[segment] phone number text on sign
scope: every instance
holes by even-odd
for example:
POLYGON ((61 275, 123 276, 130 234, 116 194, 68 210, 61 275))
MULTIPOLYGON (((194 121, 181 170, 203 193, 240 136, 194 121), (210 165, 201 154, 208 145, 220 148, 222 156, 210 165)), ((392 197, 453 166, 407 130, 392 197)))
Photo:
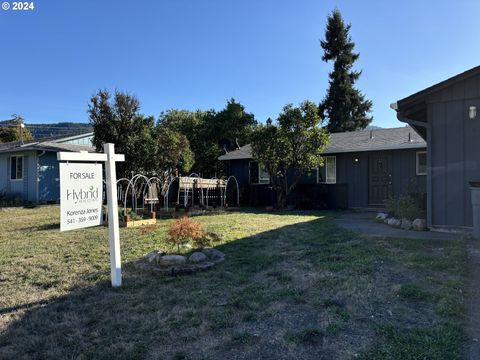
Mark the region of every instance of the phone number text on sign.
POLYGON ((4 1, 1 6, 3 10, 8 11, 6 10, 19 11, 32 11, 35 9, 34 2, 15 2, 9 3, 8 1, 4 1))
POLYGON ((64 231, 100 225, 102 218, 102 203, 103 185, 102 164, 86 163, 60 163, 60 209, 61 213, 60 226, 60 231, 64 231))

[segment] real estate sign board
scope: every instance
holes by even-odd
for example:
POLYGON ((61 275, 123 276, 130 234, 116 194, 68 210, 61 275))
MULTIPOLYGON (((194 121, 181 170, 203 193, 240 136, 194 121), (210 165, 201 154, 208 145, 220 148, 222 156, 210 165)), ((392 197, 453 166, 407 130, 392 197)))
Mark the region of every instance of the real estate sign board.
POLYGON ((65 163, 63 162, 59 164, 60 174, 60 209, 61 213, 60 220, 60 231, 64 231, 100 225, 102 220, 102 197, 103 189, 102 164, 92 163, 65 163))

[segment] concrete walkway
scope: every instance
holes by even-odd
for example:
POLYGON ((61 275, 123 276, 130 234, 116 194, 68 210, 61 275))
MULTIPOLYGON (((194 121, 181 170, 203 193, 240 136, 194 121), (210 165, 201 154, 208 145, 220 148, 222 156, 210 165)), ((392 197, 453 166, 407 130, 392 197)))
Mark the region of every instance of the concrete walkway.
POLYGON ((394 228, 383 223, 377 222, 375 219, 377 212, 346 212, 335 219, 336 224, 349 230, 370 236, 383 237, 395 237, 420 239, 443 240, 453 240, 466 237, 465 235, 430 231, 421 231, 405 230, 394 228))

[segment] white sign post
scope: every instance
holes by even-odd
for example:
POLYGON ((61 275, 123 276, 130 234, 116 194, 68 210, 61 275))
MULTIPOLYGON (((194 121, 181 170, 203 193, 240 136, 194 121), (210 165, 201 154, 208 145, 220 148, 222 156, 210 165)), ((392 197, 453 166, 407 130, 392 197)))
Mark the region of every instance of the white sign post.
MULTIPOLYGON (((98 205, 98 198, 100 198, 100 208, 102 188, 100 184, 98 197, 96 191, 96 184, 103 178, 98 176, 98 165, 101 173, 101 165, 94 164, 60 163, 61 173, 61 200, 61 231, 91 226, 99 225, 93 214, 98 205), (89 219, 88 208, 93 213, 89 219)), ((113 287, 118 287, 122 285, 121 267, 118 210, 115 163, 125 161, 124 154, 114 154, 114 144, 108 143, 104 145, 104 153, 72 152, 58 152, 57 161, 96 162, 106 162, 106 184, 108 215, 109 236, 111 271, 111 282, 113 287)), ((98 217, 100 220, 101 210, 98 217)))

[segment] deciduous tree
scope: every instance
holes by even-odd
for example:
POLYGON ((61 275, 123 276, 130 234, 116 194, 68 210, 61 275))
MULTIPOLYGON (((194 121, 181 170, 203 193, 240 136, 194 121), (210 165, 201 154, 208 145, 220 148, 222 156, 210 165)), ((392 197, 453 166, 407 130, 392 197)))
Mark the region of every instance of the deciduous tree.
POLYGON ((126 160, 124 163, 119 163, 117 170, 120 176, 130 177, 132 172, 138 173, 139 172, 149 174, 155 171, 158 166, 155 157, 157 144, 154 138, 154 131, 155 121, 153 117, 147 117, 139 113, 140 107, 139 101, 133 96, 122 92, 116 91, 112 100, 110 93, 105 90, 100 90, 91 98, 88 110, 91 125, 93 126, 94 132, 93 144, 98 151, 103 151, 103 143, 114 143, 116 148, 116 152, 125 154, 126 160))
POLYGON ((0 130, 0 143, 3 143, 17 141, 22 141, 20 140, 26 141, 33 140, 33 137, 29 130, 24 126, 24 119, 20 115, 14 114, 12 116, 12 120, 5 121, 1 123, 0 130))
POLYGON ((298 183, 302 175, 310 172, 323 163, 322 154, 330 139, 326 131, 322 128, 317 106, 313 102, 304 101, 298 108, 290 104, 285 106, 276 123, 259 126, 253 134, 252 148, 253 152, 253 157, 263 164, 270 175, 271 184, 276 193, 277 199, 277 207, 284 208, 288 196, 298 183))
POLYGON ((246 145, 250 142, 253 131, 257 123, 253 114, 247 112, 244 106, 235 100, 230 99, 224 109, 218 112, 213 110, 203 111, 170 110, 160 115, 160 123, 168 127, 179 131, 186 136, 189 142, 195 158, 195 162, 191 171, 200 174, 205 177, 208 177, 225 175, 225 164, 217 159, 225 150, 229 151, 233 150, 238 146, 246 145))

